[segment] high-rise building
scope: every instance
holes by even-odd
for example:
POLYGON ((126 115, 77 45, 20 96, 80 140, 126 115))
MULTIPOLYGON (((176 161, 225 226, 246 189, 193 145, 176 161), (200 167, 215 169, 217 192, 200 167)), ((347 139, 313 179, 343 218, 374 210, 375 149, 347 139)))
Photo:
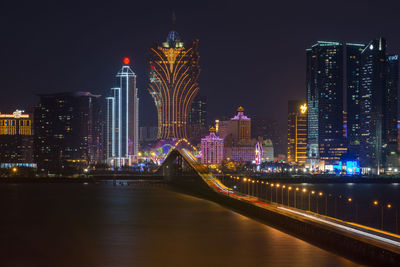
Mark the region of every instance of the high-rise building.
POLYGON ((237 110, 237 115, 230 119, 225 121, 219 121, 219 131, 224 137, 224 158, 228 158, 234 161, 251 162, 255 160, 255 148, 257 140, 251 138, 251 119, 244 114, 244 108, 240 106, 237 110))
POLYGON ((201 139, 201 150, 202 154, 201 159, 201 163, 206 164, 219 164, 222 162, 224 153, 223 154, 224 148, 224 140, 215 135, 215 127, 211 127, 210 130, 210 134, 204 138, 201 139))
POLYGON ((149 142, 154 141, 157 139, 157 135, 158 127, 154 126, 143 126, 139 127, 139 141, 142 142, 149 142))
POLYGON ((118 72, 116 76, 119 80, 119 87, 111 88, 111 96, 106 98, 106 103, 107 107, 106 114, 106 129, 105 133, 106 143, 106 155, 108 164, 114 166, 130 165, 134 161, 138 154, 139 128, 139 100, 137 95, 136 80, 136 76, 129 65, 130 61, 129 58, 124 58, 122 69, 118 72))
POLYGON ((191 108, 189 114, 189 124, 202 126, 206 126, 207 116, 207 98, 204 96, 197 95, 194 99, 191 105, 191 108))
POLYGON ((150 83, 148 89, 154 100, 157 109, 158 129, 158 138, 162 139, 181 138, 188 138, 187 127, 191 105, 199 89, 198 79, 200 74, 198 45, 199 41, 195 40, 189 45, 185 44, 173 26, 173 28, 169 33, 165 42, 152 45, 150 49, 150 83))
POLYGON ((360 144, 361 134, 361 95, 360 91, 361 87, 360 81, 361 73, 361 54, 366 45, 362 44, 346 43, 346 75, 347 95, 346 93, 347 101, 347 113, 346 134, 349 153, 354 159, 359 159, 360 144))
POLYGON ((308 123, 307 136, 307 157, 311 165, 315 166, 320 159, 328 163, 337 163, 343 154, 348 151, 344 143, 343 132, 343 43, 333 42, 318 41, 317 44, 306 50, 306 77, 307 99, 308 114, 307 119, 308 123))
POLYGON ((32 116, 29 114, 24 114, 24 111, 17 110, 10 114, 0 114, 0 168, 8 168, 14 166, 19 166, 34 167, 33 160, 33 155, 32 116))
POLYGON ((307 147, 307 105, 302 101, 289 101, 288 104, 288 155, 287 157, 289 162, 293 164, 305 164, 307 157, 306 153, 307 147))
POLYGON ((192 102, 191 107, 189 113, 189 119, 188 123, 187 132, 188 137, 191 142, 196 144, 200 143, 201 138, 208 133, 208 129, 206 123, 207 117, 206 119, 207 113, 207 100, 205 96, 201 96, 197 95, 192 102))
POLYGON ((390 55, 386 57, 386 86, 384 94, 383 117, 383 137, 384 159, 385 167, 397 167, 397 141, 398 131, 397 127, 398 113, 398 92, 399 70, 399 55, 390 55))
POLYGON ((383 37, 371 41, 363 50, 361 56, 362 69, 361 74, 361 136, 360 161, 361 167, 366 167, 370 168, 372 173, 380 174, 381 170, 389 165, 388 159, 391 154, 396 154, 397 146, 397 99, 398 77, 398 56, 386 56, 386 41, 383 37))
POLYGON ((228 134, 232 135, 235 142, 239 144, 248 144, 251 140, 251 119, 244 115, 244 108, 240 106, 237 110, 237 115, 230 119, 228 123, 228 134))
POLYGON ((40 95, 40 103, 35 107, 34 114, 34 154, 39 172, 60 173, 73 173, 101 161, 102 159, 101 121, 100 96, 91 94, 87 92, 80 92, 76 93, 66 93, 46 94, 40 95))
POLYGON ((286 155, 287 143, 285 138, 285 134, 277 120, 264 116, 253 116, 251 123, 251 131, 252 137, 258 139, 256 138, 261 137, 264 139, 269 139, 272 141, 274 149, 275 157, 277 157, 280 155, 286 155))

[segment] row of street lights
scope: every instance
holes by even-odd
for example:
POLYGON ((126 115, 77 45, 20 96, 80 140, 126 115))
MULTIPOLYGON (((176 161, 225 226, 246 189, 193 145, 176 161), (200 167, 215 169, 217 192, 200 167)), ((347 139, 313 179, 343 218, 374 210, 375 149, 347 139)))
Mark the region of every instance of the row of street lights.
MULTIPOLYGON (((380 207, 381 209, 381 228, 383 231, 384 223, 384 208, 390 209, 389 210, 393 208, 392 204, 388 203, 386 205, 379 203, 380 202, 376 200, 372 202, 375 207, 380 207)), ((396 233, 398 233, 398 209, 395 209, 395 225, 396 233)))
MULTIPOLYGON (((270 196, 269 201, 274 202, 278 204, 278 193, 279 187, 281 190, 281 199, 280 204, 284 205, 284 190, 287 190, 287 201, 286 205, 290 207, 290 192, 293 191, 293 207, 298 209, 297 200, 297 194, 301 191, 301 204, 304 206, 303 196, 308 193, 308 211, 311 211, 311 200, 313 196, 317 202, 315 203, 316 209, 316 213, 319 214, 320 213, 319 206, 319 198, 325 197, 325 215, 328 215, 328 197, 331 197, 333 195, 325 193, 321 191, 318 192, 314 190, 307 190, 307 188, 301 188, 297 186, 282 185, 279 183, 269 183, 268 181, 258 180, 247 178, 242 178, 229 175, 230 178, 247 183, 247 194, 249 195, 254 195, 258 198, 258 184, 262 184, 266 186, 267 191, 265 192, 267 197, 268 193, 268 187, 270 190, 270 196), (273 188, 275 188, 275 201, 273 201, 273 188), (256 194, 254 194, 254 184, 256 187, 256 194), (250 194, 250 184, 252 185, 252 189, 250 194)), ((384 227, 384 209, 390 210, 394 209, 395 215, 395 232, 398 233, 398 208, 394 207, 391 203, 383 204, 376 200, 371 203, 376 207, 380 207, 381 215, 380 213, 381 222, 380 224, 382 231, 384 227)), ((355 222, 359 221, 358 220, 358 206, 355 202, 353 198, 349 197, 346 199, 346 203, 354 205, 355 211, 355 222)), ((337 217, 337 202, 337 197, 335 197, 335 208, 334 217, 337 217)), ((340 195, 339 198, 343 198, 340 195)), ((304 207, 301 209, 305 209, 304 207)))

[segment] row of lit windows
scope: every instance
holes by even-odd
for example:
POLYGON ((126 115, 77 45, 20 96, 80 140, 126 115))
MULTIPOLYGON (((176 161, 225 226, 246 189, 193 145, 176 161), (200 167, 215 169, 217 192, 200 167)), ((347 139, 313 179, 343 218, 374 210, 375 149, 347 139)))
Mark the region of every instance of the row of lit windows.
POLYGON ((18 123, 17 122, 17 120, 13 120, 3 119, 4 120, 0 120, 0 126, 16 126, 18 124, 19 126, 31 126, 31 121, 29 120, 18 120, 18 123))

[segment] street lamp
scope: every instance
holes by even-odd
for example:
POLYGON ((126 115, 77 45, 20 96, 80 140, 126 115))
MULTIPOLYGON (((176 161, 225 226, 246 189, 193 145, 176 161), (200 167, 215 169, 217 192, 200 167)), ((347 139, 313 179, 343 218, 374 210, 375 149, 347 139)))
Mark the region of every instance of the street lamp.
POLYGON ((286 187, 285 185, 282 185, 281 192, 281 196, 282 206, 284 204, 283 201, 284 203, 283 198, 284 198, 283 193, 283 189, 287 188, 286 187))
POLYGON ((272 203, 272 187, 274 187, 274 184, 272 183, 269 185, 271 186, 270 193, 270 200, 272 203))
POLYGON ((304 202, 304 197, 303 196, 305 192, 306 194, 307 190, 308 189, 304 188, 302 190, 303 194, 301 194, 301 206, 304 210, 304 205, 305 207, 304 202))
POLYGON ((277 191, 280 186, 280 184, 276 184, 276 188, 275 186, 276 192, 276 203, 278 203, 278 196, 277 191))
MULTIPOLYGON (((395 229, 397 235, 398 233, 398 210, 399 209, 395 208, 395 229)), ((392 206, 389 202, 389 204, 387 204, 387 208, 390 209, 392 208, 392 206)))
MULTIPOLYGON (((325 214, 326 216, 326 212, 328 204, 328 198, 326 194, 325 197, 325 214)), ((317 197, 317 213, 319 214, 318 199, 317 197)), ((320 197, 322 197, 324 194, 325 193, 319 192, 318 195, 320 197)))
MULTIPOLYGON (((383 209, 383 205, 380 205, 381 207, 381 230, 383 230, 383 223, 384 225, 383 218, 383 211, 384 213, 383 209)), ((373 204, 375 207, 379 207, 379 203, 379 202, 375 200, 373 203, 373 204)))
POLYGON ((312 191, 308 193, 308 210, 310 211, 311 210, 310 207, 310 200, 311 196, 310 198, 311 193, 313 196, 315 193, 315 191, 312 191))
MULTIPOLYGON (((354 203, 355 211, 355 222, 359 221, 358 220, 358 207, 357 203, 354 203)), ((350 197, 346 200, 350 203, 354 202, 352 201, 354 200, 350 197)), ((351 212, 350 213, 351 215, 351 212)))
POLYGON ((290 194, 289 194, 292 189, 292 188, 293 187, 289 186, 287 191, 288 199, 287 205, 290 206, 290 194))
POLYGON ((300 190, 299 189, 297 186, 296 189, 294 191, 294 207, 297 208, 296 202, 297 198, 296 196, 296 192, 300 190))
MULTIPOLYGON (((399 216, 397 208, 396 207, 394 211, 395 213, 395 219, 396 223, 395 225, 396 229, 395 230, 397 235, 399 232, 399 216)), ((393 205, 392 207, 392 204, 388 203, 386 206, 386 208, 390 209, 388 210, 392 209, 393 205)))

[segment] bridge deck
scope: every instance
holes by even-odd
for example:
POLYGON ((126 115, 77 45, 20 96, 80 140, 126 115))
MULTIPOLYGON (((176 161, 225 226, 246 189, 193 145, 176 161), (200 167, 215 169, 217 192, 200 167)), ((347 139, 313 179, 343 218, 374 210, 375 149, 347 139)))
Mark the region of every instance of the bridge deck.
POLYGON ((286 216, 296 220, 320 227, 343 235, 348 237, 397 254, 400 254, 400 235, 394 234, 358 224, 341 220, 307 211, 302 210, 274 203, 268 202, 264 200, 237 192, 225 186, 218 178, 213 176, 204 166, 205 165, 198 164, 196 158, 189 152, 185 150, 178 150, 179 153, 213 191, 224 196, 242 201, 260 208, 286 216))

